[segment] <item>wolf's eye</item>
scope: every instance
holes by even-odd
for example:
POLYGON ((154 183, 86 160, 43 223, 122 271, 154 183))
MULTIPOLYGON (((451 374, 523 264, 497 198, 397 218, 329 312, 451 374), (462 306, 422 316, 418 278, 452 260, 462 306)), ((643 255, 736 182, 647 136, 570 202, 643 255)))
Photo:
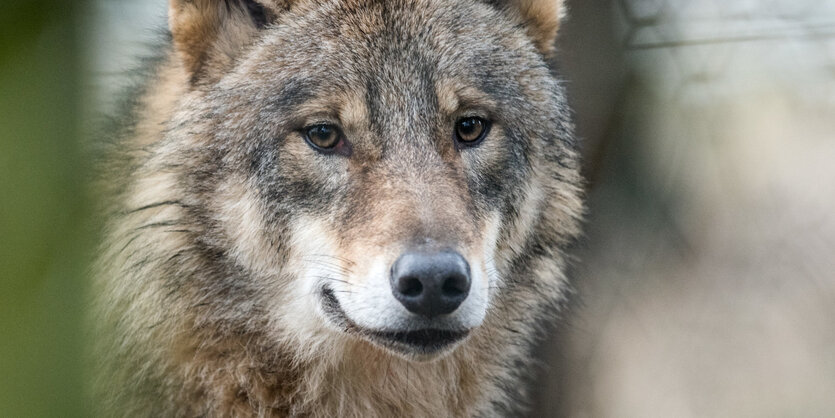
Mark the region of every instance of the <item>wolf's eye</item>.
POLYGON ((455 131, 456 140, 460 143, 470 146, 476 145, 486 137, 490 127, 490 123, 482 118, 476 117, 461 118, 456 124, 455 131))
POLYGON ((342 131, 337 126, 326 124, 319 124, 306 128, 304 132, 306 141, 318 150, 327 151, 336 147, 340 142, 343 136, 342 131))

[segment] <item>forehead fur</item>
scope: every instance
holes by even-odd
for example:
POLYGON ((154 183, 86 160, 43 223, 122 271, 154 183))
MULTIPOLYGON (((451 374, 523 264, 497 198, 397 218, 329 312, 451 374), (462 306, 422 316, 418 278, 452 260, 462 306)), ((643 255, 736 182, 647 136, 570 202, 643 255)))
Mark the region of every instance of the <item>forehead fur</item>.
POLYGON ((301 99, 305 96, 329 95, 334 98, 350 96, 360 89, 384 105, 393 106, 401 103, 386 103, 390 98, 386 89, 394 90, 400 97, 420 98, 431 91, 436 97, 423 97, 447 111, 458 109, 455 94, 475 98, 488 96, 472 91, 477 88, 488 95, 500 94, 523 77, 533 80, 533 75, 548 76, 544 61, 527 38, 517 30, 512 21, 489 5, 472 2, 406 1, 358 1, 307 2, 281 16, 272 28, 268 29, 256 46, 247 50, 237 70, 227 79, 238 88, 242 82, 280 82, 289 85, 282 97, 301 99))
POLYGON ((448 14, 457 14, 458 20, 443 22, 449 27, 464 33, 479 25, 487 24, 493 26, 500 24, 502 20, 511 21, 514 27, 523 26, 529 40, 543 56, 551 56, 553 42, 563 10, 562 0, 456 0, 452 1, 362 0, 170 0, 169 18, 175 49, 190 75, 193 84, 215 81, 246 49, 260 38, 264 31, 272 26, 299 24, 300 16, 314 14, 320 17, 329 16, 325 21, 339 31, 340 36, 353 37, 370 35, 384 27, 386 18, 391 17, 405 29, 432 29, 435 24, 434 17, 439 9, 448 14), (473 11, 477 5, 487 6, 502 15, 486 16, 473 11), (468 10, 467 14, 458 14, 455 10, 468 10))

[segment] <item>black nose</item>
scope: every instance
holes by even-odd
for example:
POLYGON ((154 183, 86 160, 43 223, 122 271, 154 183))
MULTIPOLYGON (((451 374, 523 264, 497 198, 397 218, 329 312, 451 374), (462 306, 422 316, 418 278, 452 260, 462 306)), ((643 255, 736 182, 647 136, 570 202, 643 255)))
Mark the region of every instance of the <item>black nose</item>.
POLYGON ((466 298, 471 286, 469 264, 460 254, 450 251, 432 253, 410 252, 405 253, 392 265, 391 283, 393 294, 409 311, 423 316, 432 317, 450 313, 456 310, 466 298))

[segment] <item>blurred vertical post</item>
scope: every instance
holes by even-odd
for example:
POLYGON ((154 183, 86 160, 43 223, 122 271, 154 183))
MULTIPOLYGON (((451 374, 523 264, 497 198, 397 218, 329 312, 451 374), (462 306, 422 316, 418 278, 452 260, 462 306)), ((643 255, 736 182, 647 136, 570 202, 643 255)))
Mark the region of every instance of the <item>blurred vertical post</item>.
POLYGON ((78 17, 84 2, 73 0, 3 0, 0 4, 0 410, 3 416, 23 417, 84 416, 82 358, 83 334, 81 323, 89 233, 85 187, 86 169, 81 147, 79 99, 81 80, 78 17))
POLYGON ((573 276, 579 300, 545 352, 549 380, 538 386, 539 402, 535 416, 634 417, 776 416, 835 417, 835 273, 835 136, 835 2, 829 0, 714 1, 710 0, 568 0, 571 19, 563 26, 560 52, 581 138, 585 139, 587 171, 593 185, 588 196, 589 216, 573 276))

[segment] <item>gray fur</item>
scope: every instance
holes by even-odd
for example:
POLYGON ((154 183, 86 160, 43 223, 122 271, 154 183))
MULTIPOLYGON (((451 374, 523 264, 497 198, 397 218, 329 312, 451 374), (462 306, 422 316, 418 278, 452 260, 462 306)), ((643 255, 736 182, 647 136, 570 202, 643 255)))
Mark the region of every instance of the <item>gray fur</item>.
POLYGON ((472 1, 370 1, 263 3, 270 22, 262 26, 257 19, 235 19, 253 9, 230 1, 222 26, 206 50, 183 49, 183 33, 174 31, 175 50, 157 71, 135 111, 137 124, 120 143, 122 167, 104 181, 124 185, 122 192, 114 194, 95 287, 101 363, 100 389, 104 414, 135 416, 393 416, 506 415, 525 406, 527 392, 518 383, 527 375, 532 343, 541 320, 554 315, 566 292, 564 248, 577 236, 582 206, 576 146, 563 90, 548 64, 548 55, 517 22, 512 4, 497 5, 472 1), (300 269, 311 263, 336 275, 350 276, 359 259, 351 252, 312 261, 299 253, 298 230, 309 218, 327 227, 328 242, 344 250, 361 245, 393 251, 418 239, 465 247, 484 241, 491 219, 500 219, 491 284, 487 316, 470 338, 448 355, 425 362, 400 357, 351 334, 332 328, 296 330, 281 321, 295 303, 300 269), (477 148, 457 149, 451 136, 456 115, 445 113, 441 84, 476 93, 471 107, 482 110, 495 123, 489 137, 477 148), (332 117, 346 124, 346 112, 358 113, 344 129, 353 149, 350 157, 318 154, 306 145, 299 132, 314 117, 332 117), (409 207, 433 213, 430 220, 410 212, 409 207))

